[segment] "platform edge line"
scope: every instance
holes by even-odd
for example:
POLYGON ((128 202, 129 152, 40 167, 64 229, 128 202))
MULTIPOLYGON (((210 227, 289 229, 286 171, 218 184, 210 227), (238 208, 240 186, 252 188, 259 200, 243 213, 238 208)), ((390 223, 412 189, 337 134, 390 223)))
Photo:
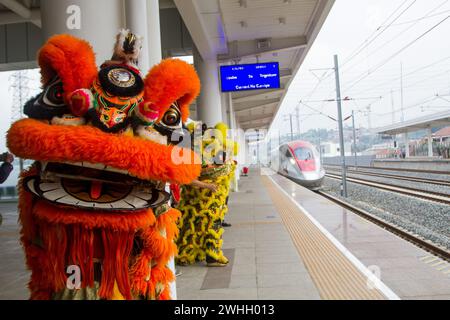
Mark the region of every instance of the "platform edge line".
MULTIPOLYGON (((288 193, 280 187, 270 175, 266 175, 274 184, 284 194, 306 215, 313 223, 338 249, 346 257, 350 260, 354 266, 368 278, 372 277, 373 273, 369 271, 367 267, 357 258, 340 242, 327 230, 301 205, 288 193)), ((401 300, 399 296, 394 292, 380 279, 373 285, 384 294, 383 295, 390 300, 401 300)))

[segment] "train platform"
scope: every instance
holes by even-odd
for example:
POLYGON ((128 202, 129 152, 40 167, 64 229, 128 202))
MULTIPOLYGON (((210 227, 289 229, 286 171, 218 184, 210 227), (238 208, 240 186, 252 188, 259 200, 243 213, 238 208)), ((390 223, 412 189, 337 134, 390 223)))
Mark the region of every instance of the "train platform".
MULTIPOLYGON (((227 267, 209 268, 200 263, 192 266, 177 267, 177 298, 184 300, 215 300, 326 299, 450 299, 450 264, 436 257, 328 200, 267 169, 252 168, 248 177, 241 177, 239 191, 230 195, 229 212, 225 220, 233 225, 224 232, 224 252, 231 261, 227 267)), ((0 229, 0 288, 0 299, 28 299, 26 284, 29 274, 25 269, 22 250, 18 241, 17 215, 14 203, 0 203, 0 210, 4 220, 0 229)))
POLYGON ((279 175, 265 169, 252 168, 248 177, 242 177, 240 181, 240 191, 231 195, 229 213, 225 219, 233 225, 224 232, 224 246, 226 254, 230 257, 230 265, 224 268, 208 268, 201 264, 179 268, 181 274, 177 279, 178 299, 450 299, 450 264, 436 257, 357 215, 279 175))

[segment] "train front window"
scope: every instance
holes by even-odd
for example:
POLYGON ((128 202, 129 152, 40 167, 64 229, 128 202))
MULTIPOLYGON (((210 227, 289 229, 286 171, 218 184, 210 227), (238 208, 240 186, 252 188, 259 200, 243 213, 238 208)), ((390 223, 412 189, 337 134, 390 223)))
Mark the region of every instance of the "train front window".
POLYGON ((306 160, 312 160, 313 158, 313 153, 311 149, 303 147, 298 147, 300 148, 295 149, 294 153, 295 153, 296 158, 299 160, 305 161, 306 160))

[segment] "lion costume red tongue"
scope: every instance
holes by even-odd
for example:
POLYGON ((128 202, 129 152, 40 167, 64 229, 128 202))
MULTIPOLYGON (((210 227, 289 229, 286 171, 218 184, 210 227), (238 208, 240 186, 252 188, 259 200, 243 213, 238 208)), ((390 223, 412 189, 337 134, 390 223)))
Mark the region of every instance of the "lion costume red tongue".
MULTIPOLYGON (((19 211, 21 228, 21 240, 25 250, 27 265, 32 272, 29 284, 32 299, 170 299, 169 284, 175 277, 167 265, 178 251, 173 241, 178 231, 176 224, 180 212, 171 208, 161 184, 188 184, 200 174, 197 156, 190 150, 183 150, 191 156, 192 163, 172 163, 173 147, 130 134, 135 129, 130 126, 123 132, 113 134, 83 123, 90 121, 78 120, 79 114, 63 115, 72 125, 53 124, 52 114, 61 117, 61 109, 49 108, 42 110, 35 104, 29 104, 31 119, 23 119, 13 124, 7 135, 8 146, 13 153, 22 158, 37 160, 36 164, 22 174, 19 183, 19 211), (79 270, 81 283, 73 289, 70 285, 73 270, 79 270), (77 180, 73 168, 79 168, 79 172, 94 173, 92 181, 87 177, 77 180), (49 172, 47 162, 58 168, 66 167, 66 172, 49 172)), ((56 80, 61 81, 66 104, 63 109, 68 111, 67 100, 73 91, 90 88, 97 75, 93 51, 87 42, 68 35, 59 35, 50 39, 40 51, 38 60, 40 65, 44 90, 56 80)), ((143 95, 145 104, 158 111, 160 116, 158 122, 171 105, 179 106, 182 118, 187 120, 190 104, 200 91, 200 82, 193 68, 181 61, 166 60, 151 70, 144 81, 143 95)), ((130 111, 128 117, 137 116, 130 111)))

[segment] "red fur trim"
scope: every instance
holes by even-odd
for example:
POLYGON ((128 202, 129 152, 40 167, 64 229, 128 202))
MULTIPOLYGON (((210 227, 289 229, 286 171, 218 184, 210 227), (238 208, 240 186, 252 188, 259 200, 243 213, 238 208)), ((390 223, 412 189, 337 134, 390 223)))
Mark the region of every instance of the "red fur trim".
POLYGON ((106 299, 110 299, 113 294, 114 284, 116 281, 119 290, 126 300, 131 300, 132 299, 128 274, 128 261, 133 245, 134 233, 130 233, 121 231, 116 232, 112 232, 108 230, 102 230, 102 234, 103 246, 105 250, 102 266, 102 274, 101 285, 99 291, 99 296, 106 299))
POLYGON ((62 162, 66 161, 77 162, 85 161, 93 163, 99 163, 128 171, 135 176, 142 179, 166 181, 182 184, 188 184, 199 176, 201 168, 198 156, 192 150, 182 149, 196 162, 175 164, 172 159, 172 154, 178 153, 180 147, 167 146, 139 138, 120 135, 109 134, 91 126, 72 126, 50 125, 31 119, 23 119, 14 123, 8 132, 7 138, 9 150, 19 157, 36 160, 62 162))
POLYGON ((130 231, 149 227, 155 220, 153 213, 151 209, 136 212, 124 213, 114 213, 100 212, 78 209, 74 209, 66 207, 61 207, 55 206, 43 200, 38 200, 33 209, 33 214, 40 219, 52 224, 62 224, 66 225, 73 224, 79 224, 88 229, 99 228, 109 228, 113 230, 124 231, 130 231))
POLYGON ((143 252, 137 258, 135 263, 131 266, 130 271, 130 278, 131 288, 134 293, 139 295, 146 296, 148 288, 148 283, 147 278, 150 277, 151 270, 150 266, 151 262, 151 256, 143 252))
POLYGON ((158 299, 159 300, 165 301, 167 300, 171 300, 171 298, 170 285, 166 285, 164 290, 163 291, 160 295, 158 299))
POLYGON ((68 94, 76 89, 85 88, 90 88, 97 73, 97 69, 95 61, 95 55, 92 48, 88 42, 67 34, 62 34, 51 37, 38 53, 38 62, 41 69, 41 81, 44 86, 57 74, 62 80, 65 93, 68 94))
POLYGON ((157 283, 161 283, 164 284, 164 288, 159 297, 158 296, 158 300, 170 300, 170 293, 169 286, 170 282, 175 281, 175 276, 171 270, 165 265, 157 265, 152 268, 151 279, 150 277, 149 287, 154 292, 157 283))
POLYGON ((145 78, 144 101, 153 103, 161 109, 160 116, 161 118, 173 102, 177 101, 181 110, 183 122, 185 122, 189 116, 189 106, 198 95, 200 91, 200 80, 194 68, 184 61, 176 59, 166 59, 159 64, 153 67, 145 78))

